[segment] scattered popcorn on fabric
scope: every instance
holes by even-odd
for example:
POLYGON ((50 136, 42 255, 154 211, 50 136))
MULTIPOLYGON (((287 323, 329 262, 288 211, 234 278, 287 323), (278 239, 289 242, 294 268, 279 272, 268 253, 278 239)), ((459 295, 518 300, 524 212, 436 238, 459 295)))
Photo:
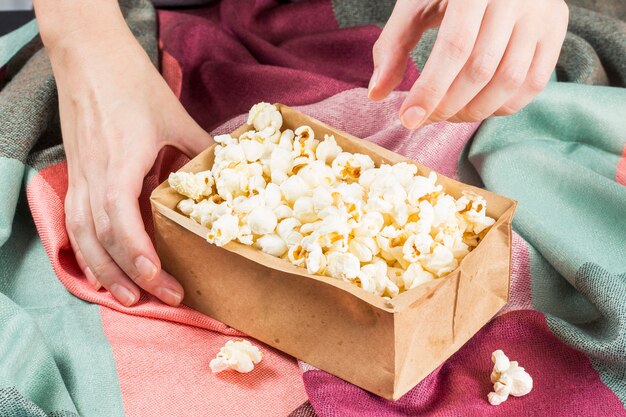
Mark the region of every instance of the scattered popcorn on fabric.
POLYGON ((332 135, 319 136, 307 125, 282 130, 283 116, 274 105, 259 102, 250 109, 247 123, 252 129, 235 138, 228 134, 215 136, 216 145, 214 165, 210 170, 194 174, 185 172, 171 173, 168 185, 187 198, 178 203, 178 210, 209 229, 206 240, 221 247, 232 241, 255 247, 266 253, 283 259, 314 274, 324 275, 352 283, 373 294, 388 298, 449 274, 478 243, 495 221, 487 215, 487 205, 484 197, 466 191, 458 200, 445 192, 432 171, 428 176, 418 175, 416 166, 405 162, 377 167, 369 155, 345 152, 332 135))
POLYGON ((210 363, 210 368, 213 373, 218 373, 230 369, 234 370, 241 373, 246 373, 250 372, 254 369, 254 365, 259 364, 263 357, 262 352, 255 346, 246 340, 229 340, 220 350, 214 359, 210 363))
POLYGON ((497 350, 492 353, 492 361, 494 364, 493 370, 490 377, 494 391, 488 394, 488 399, 489 403, 495 406, 500 404, 507 400, 510 395, 518 397, 528 394, 533 389, 533 381, 531 376, 519 365, 517 361, 510 361, 502 350, 497 350))

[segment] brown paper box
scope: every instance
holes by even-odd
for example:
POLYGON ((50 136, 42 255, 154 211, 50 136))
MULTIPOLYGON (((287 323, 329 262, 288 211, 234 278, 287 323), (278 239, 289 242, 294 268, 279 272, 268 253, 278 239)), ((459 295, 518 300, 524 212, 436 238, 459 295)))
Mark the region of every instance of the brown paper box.
MULTIPOLYGON (((222 248, 206 242, 207 229, 176 211, 176 206, 182 198, 164 182, 151 195, 157 250, 164 269, 180 281, 185 291, 185 304, 265 343, 367 390, 389 399, 398 399, 439 366, 495 315, 508 300, 510 265, 511 223, 516 203, 502 196, 437 175, 445 191, 458 198, 463 190, 470 190, 486 198, 489 215, 497 221, 476 248, 464 258, 457 269, 447 276, 403 293, 389 301, 368 293, 354 285, 328 277, 308 274, 307 270, 233 241, 222 248)), ((376 164, 406 161, 418 166, 420 175, 428 175, 429 169, 395 153, 342 132, 285 106, 277 105, 284 117, 283 127, 294 129, 303 124, 311 125, 317 138, 332 133, 343 150, 369 154, 376 164)), ((194 172, 206 170, 213 165, 213 146, 189 162, 180 170, 194 172)), ((245 124, 233 133, 236 137, 251 128, 245 124)))

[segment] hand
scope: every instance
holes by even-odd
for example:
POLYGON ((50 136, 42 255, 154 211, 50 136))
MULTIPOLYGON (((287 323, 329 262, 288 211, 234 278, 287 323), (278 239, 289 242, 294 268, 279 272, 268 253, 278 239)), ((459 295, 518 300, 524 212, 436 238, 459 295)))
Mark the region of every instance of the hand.
POLYGON ((65 39, 63 45, 48 47, 58 87, 61 124, 68 165, 69 184, 65 205, 68 234, 79 265, 92 285, 98 289, 102 285, 125 306, 131 306, 139 299, 139 286, 173 307, 179 305, 183 297, 183 288, 172 276, 161 270, 160 262, 144 227, 138 203, 144 177, 151 168, 160 149, 166 145, 174 145, 191 157, 208 146, 211 137, 191 119, 127 28, 106 37, 91 41, 83 36, 76 42, 65 39))
POLYGON ((408 54, 415 46, 426 29, 440 26, 434 46, 420 76, 411 89, 400 109, 400 119, 405 127, 415 129, 425 123, 448 120, 454 122, 480 121, 492 115, 511 115, 526 106, 546 85, 556 64, 567 29, 568 9, 563 0, 398 0, 390 18, 373 49, 374 70, 369 89, 369 97, 374 100, 383 99, 402 79, 408 54))

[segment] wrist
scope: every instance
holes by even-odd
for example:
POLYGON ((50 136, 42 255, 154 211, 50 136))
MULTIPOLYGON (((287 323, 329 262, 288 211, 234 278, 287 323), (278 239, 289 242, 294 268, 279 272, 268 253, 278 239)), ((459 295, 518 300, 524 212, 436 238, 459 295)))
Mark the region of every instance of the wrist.
POLYGON ((122 36, 132 35, 124 20, 122 13, 116 0, 34 0, 34 7, 42 40, 51 59, 59 55, 65 55, 72 51, 80 51, 81 47, 90 48, 97 48, 99 44, 109 43, 122 36))

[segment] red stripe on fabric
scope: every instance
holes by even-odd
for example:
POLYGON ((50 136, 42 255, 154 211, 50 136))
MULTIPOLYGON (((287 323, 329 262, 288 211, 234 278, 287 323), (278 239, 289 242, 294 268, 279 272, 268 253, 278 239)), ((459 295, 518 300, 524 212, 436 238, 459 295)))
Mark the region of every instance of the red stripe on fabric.
POLYGON ((310 401, 319 417, 341 416, 345 417, 371 415, 381 417, 396 417, 412 415, 428 416, 479 416, 484 417, 499 416, 516 417, 539 416, 625 416, 626 411, 617 396, 605 386, 585 355, 563 344, 550 331, 542 313, 527 310, 507 313, 496 318, 486 326, 445 363, 398 401, 392 402, 366 392, 323 371, 308 371, 303 374, 310 401), (498 406, 491 406, 487 401, 487 395, 492 389, 490 374, 492 369, 491 352, 501 348, 512 360, 516 360, 534 379, 534 388, 528 395, 521 397, 511 397, 504 403, 498 406))
MULTIPOLYGON (((71 293, 84 300, 102 305, 128 314, 144 316, 188 324, 230 335, 241 335, 241 333, 220 322, 184 306, 177 308, 167 306, 144 291, 135 306, 129 308, 122 305, 103 289, 97 291, 90 286, 77 264, 69 242, 65 226, 64 202, 67 189, 67 164, 63 162, 40 171, 30 182, 27 188, 27 196, 31 211, 41 240, 58 278, 71 293)), ((174 171, 185 162, 181 154, 170 149, 165 149, 160 155, 153 170, 145 179, 143 192, 139 200, 146 229, 151 233, 152 229, 152 222, 148 199, 149 193, 164 178, 158 178, 157 173, 174 171)))
MULTIPOLYGON (((191 10, 159 10, 159 34, 162 48, 178 62, 182 71, 181 101, 192 117, 206 130, 212 130, 218 123, 245 112, 258 101, 279 102, 290 105, 313 103, 354 87, 367 87, 373 69, 372 48, 381 31, 374 25, 339 30, 332 8, 332 3, 327 0, 316 0, 283 4, 271 0, 256 1, 226 0, 206 8, 191 10)), ((397 89, 408 90, 419 74, 412 61, 407 60, 406 74, 397 89)))
POLYGON ((626 186, 626 144, 625 144, 621 159, 620 160, 617 166, 616 179, 617 182, 621 184, 626 186))
POLYGON ((210 370, 209 362, 224 344, 234 338, 195 327, 149 318, 128 315, 102 306, 100 310, 105 334, 111 345, 116 364, 126 416, 181 416, 192 417, 216 416, 225 417, 252 416, 285 417, 307 399, 300 371, 294 359, 254 340, 248 339, 260 348, 264 357, 251 373, 245 374, 229 371, 213 375, 210 370))

